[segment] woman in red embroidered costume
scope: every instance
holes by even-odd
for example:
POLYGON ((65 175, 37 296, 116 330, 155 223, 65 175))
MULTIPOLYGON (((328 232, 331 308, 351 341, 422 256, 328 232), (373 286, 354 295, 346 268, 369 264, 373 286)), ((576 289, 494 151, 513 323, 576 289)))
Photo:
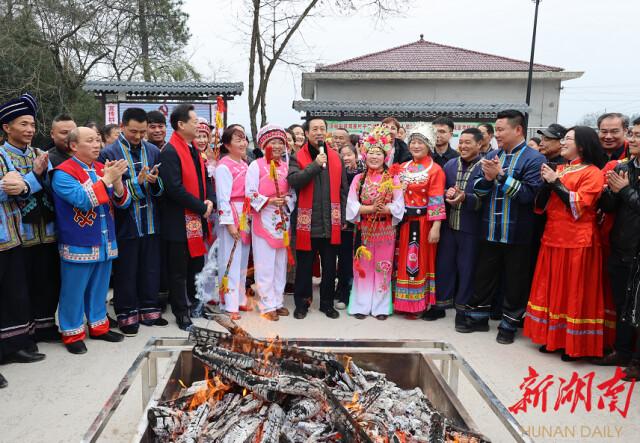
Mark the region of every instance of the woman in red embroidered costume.
POLYGON ((541 244, 525 320, 524 335, 541 345, 540 351, 546 353, 562 350, 562 359, 568 361, 584 356, 601 356, 603 351, 604 319, 604 302, 602 290, 602 249, 596 222, 596 204, 603 187, 604 179, 600 170, 600 146, 597 135, 591 128, 578 126, 569 130, 563 140, 561 154, 570 163, 558 166, 557 172, 543 164, 541 174, 547 184, 545 192, 538 196, 535 211, 546 210, 548 216, 541 244))
POLYGON ((391 283, 395 242, 395 227, 402 219, 404 212, 404 204, 403 195, 398 178, 390 173, 385 163, 392 147, 392 139, 388 129, 377 126, 363 141, 364 153, 367 169, 355 177, 351 185, 347 203, 346 214, 347 220, 357 224, 359 243, 354 259, 354 280, 348 307, 348 313, 361 320, 371 314, 380 320, 385 320, 392 312, 391 283))
POLYGON ((394 310, 404 312, 408 319, 415 319, 436 302, 435 273, 435 265, 437 246, 440 235, 440 225, 442 220, 446 219, 444 200, 445 174, 429 155, 435 146, 436 134, 430 123, 415 128, 409 139, 409 149, 414 159, 402 165, 400 177, 404 191, 405 217, 401 225, 398 244, 399 250, 396 282, 394 296, 394 310))

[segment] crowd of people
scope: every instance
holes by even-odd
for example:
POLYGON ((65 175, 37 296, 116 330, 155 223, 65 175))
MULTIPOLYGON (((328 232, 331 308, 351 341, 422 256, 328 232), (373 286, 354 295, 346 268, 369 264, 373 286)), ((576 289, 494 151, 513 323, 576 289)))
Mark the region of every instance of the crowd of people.
MULTIPOLYGON (((0 148, 0 363, 29 363, 45 359, 36 343, 60 340, 73 355, 86 353, 85 338, 117 342, 138 333, 140 326, 164 327, 165 293, 179 327, 188 331, 203 302, 236 320, 255 307, 267 322, 289 315, 284 294, 293 294, 295 319, 304 320, 312 306, 313 276, 320 277, 319 308, 330 319, 339 319, 341 310, 361 321, 369 317, 383 321, 393 314, 412 320, 435 321, 455 312, 455 330, 463 334, 490 330, 489 319, 499 320, 496 339, 500 344, 513 344, 518 328, 545 353, 558 353, 565 362, 588 357, 593 364, 625 366, 628 379, 640 377, 638 270, 640 266, 640 118, 630 125, 626 116, 612 112, 599 117, 597 130, 582 125, 568 129, 556 123, 538 131, 540 138, 526 142, 525 115, 513 109, 498 113, 496 121, 461 130, 456 149, 452 148, 455 122, 446 116, 406 129, 392 116, 359 136, 339 127, 330 133, 325 120, 311 117, 302 125, 262 127, 249 151, 249 139, 242 125, 228 125, 216 145, 215 129, 188 104, 176 105, 168 120, 173 132, 167 142, 167 119, 161 112, 130 108, 124 111, 119 128, 78 127, 70 115, 58 115, 51 124, 51 145, 43 149, 33 147, 37 102, 28 93, 0 106, 0 124, 7 141, 0 148), (109 319, 106 302, 111 283, 116 319, 109 319), (207 266, 216 265, 215 280, 201 284, 207 266)), ((0 387, 8 384, 0 374, 0 387)))

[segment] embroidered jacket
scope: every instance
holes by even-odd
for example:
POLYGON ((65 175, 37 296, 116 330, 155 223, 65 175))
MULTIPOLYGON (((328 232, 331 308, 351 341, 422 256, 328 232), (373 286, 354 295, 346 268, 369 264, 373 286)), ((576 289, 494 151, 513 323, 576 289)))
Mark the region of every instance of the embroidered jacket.
POLYGON ((404 190, 404 199, 406 211, 405 216, 421 216, 426 215, 429 221, 436 221, 446 219, 446 212, 444 203, 443 190, 445 178, 442 168, 430 157, 428 156, 418 161, 409 161, 402 166, 400 177, 404 190))
POLYGON ((164 188, 162 180, 159 176, 155 184, 151 184, 146 181, 140 186, 137 179, 138 174, 146 165, 150 172, 155 165, 159 163, 160 151, 154 144, 143 141, 140 146, 132 148, 124 136, 120 135, 117 141, 101 151, 99 161, 126 159, 129 168, 122 178, 124 184, 131 198, 131 203, 126 210, 117 210, 115 214, 117 239, 131 239, 147 235, 158 234, 160 230, 158 207, 158 198, 162 195, 164 188))
POLYGON ((508 154, 502 149, 490 152, 486 157, 487 161, 498 157, 504 173, 503 178, 490 181, 485 179, 480 168, 474 182, 474 191, 478 197, 483 198, 483 215, 481 229, 482 236, 489 241, 510 244, 519 244, 531 242, 534 220, 533 205, 536 194, 542 188, 541 165, 546 161, 544 156, 530 147, 524 141, 508 154))
POLYGON ((66 261, 88 263, 107 261, 117 257, 117 248, 112 203, 118 208, 128 208, 131 198, 126 186, 121 197, 114 196, 112 187, 108 187, 99 179, 103 174, 103 164, 95 161, 90 167, 74 157, 57 166, 53 174, 53 187, 58 229, 60 257, 66 261))
POLYGON ((452 206, 446 203, 448 225, 451 229, 475 235, 479 230, 481 215, 479 211, 481 206, 481 199, 476 196, 474 192, 474 181, 480 168, 479 160, 480 156, 466 163, 461 157, 454 158, 448 161, 443 168, 446 177, 445 190, 456 186, 465 193, 465 200, 458 206, 452 206))
MULTIPOLYGON (((31 191, 30 197, 17 201, 21 212, 20 234, 23 245, 27 247, 32 245, 52 243, 56 241, 54 217, 55 217, 48 172, 43 173, 41 178, 37 177, 33 171, 33 164, 37 156, 44 151, 28 146, 24 151, 11 145, 7 141, 4 146, 5 151, 16 169, 28 184, 31 191)), ((52 169, 51 163, 48 164, 47 171, 52 169)))
MULTIPOLYGON (((29 193, 18 198, 8 195, 0 188, 0 252, 8 250, 21 245, 21 239, 19 231, 21 220, 21 214, 18 205, 18 200, 27 197, 29 193)), ((0 185, 4 177, 8 172, 16 170, 10 158, 2 147, 0 147, 0 185)))

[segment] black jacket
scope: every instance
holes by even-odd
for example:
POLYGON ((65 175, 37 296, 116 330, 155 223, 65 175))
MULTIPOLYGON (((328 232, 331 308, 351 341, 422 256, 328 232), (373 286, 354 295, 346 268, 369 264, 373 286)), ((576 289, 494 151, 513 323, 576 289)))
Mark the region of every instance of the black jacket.
POLYGON ((62 151, 57 147, 52 143, 45 148, 49 155, 49 159, 53 167, 55 168, 68 159, 72 157, 71 153, 62 151))
MULTIPOLYGON (((312 162, 301 170, 295 154, 291 155, 289 162, 289 171, 287 179, 290 186, 294 188, 299 196, 300 191, 307 186, 313 181, 314 188, 311 221, 311 237, 331 239, 331 209, 329 168, 324 168, 316 163, 315 160, 319 151, 309 144, 309 151, 311 155, 312 162)), ((342 164, 342 172, 340 193, 341 215, 342 224, 346 221, 345 215, 346 205, 349 188, 344 164, 342 164)))
POLYGON ((459 152, 455 150, 449 145, 447 150, 443 154, 439 154, 434 148, 432 152, 432 157, 435 163, 439 165, 442 169, 444 166, 450 159, 456 158, 460 156, 459 152))
POLYGON ((400 163, 404 163, 408 161, 412 160, 412 156, 408 149, 407 144, 403 140, 396 138, 394 142, 394 147, 393 164, 400 163))
MULTIPOLYGON (((204 173, 206 182, 202 183, 202 173, 198 159, 199 153, 194 147, 190 146, 191 157, 196 169, 199 188, 199 198, 194 197, 184 188, 182 180, 182 168, 180 159, 175 149, 171 144, 167 143, 160 154, 160 174, 165 188, 161 206, 161 230, 162 236, 165 240, 179 242, 186 242, 185 216, 184 212, 185 208, 203 216, 207 210, 204 200, 216 201, 212 183, 207 177, 206 170, 204 173)), ((203 217, 202 221, 204 234, 207 235, 207 225, 203 217)))
POLYGON ((614 171, 628 171, 630 184, 617 193, 613 193, 608 187, 603 193, 599 202, 601 209, 605 212, 616 212, 615 222, 610 234, 611 254, 625 262, 631 262, 638 251, 640 246, 640 167, 636 166, 634 160, 617 165, 614 171))

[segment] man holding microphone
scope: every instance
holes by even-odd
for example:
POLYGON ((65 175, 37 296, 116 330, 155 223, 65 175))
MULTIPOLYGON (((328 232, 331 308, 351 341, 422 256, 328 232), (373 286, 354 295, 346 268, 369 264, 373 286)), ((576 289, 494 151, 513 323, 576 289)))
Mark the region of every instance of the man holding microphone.
POLYGON ((338 154, 331 149, 325 150, 325 140, 327 132, 326 122, 319 118, 312 118, 305 123, 305 134, 308 141, 299 151, 290 158, 288 182, 297 191, 297 225, 296 238, 297 262, 294 297, 296 306, 294 313, 294 318, 301 319, 306 317, 312 298, 312 269, 315 255, 319 252, 322 269, 322 280, 320 288, 320 311, 330 318, 334 319, 340 316, 333 306, 335 291, 336 256, 341 237, 341 228, 344 218, 348 187, 344 166, 338 154))

